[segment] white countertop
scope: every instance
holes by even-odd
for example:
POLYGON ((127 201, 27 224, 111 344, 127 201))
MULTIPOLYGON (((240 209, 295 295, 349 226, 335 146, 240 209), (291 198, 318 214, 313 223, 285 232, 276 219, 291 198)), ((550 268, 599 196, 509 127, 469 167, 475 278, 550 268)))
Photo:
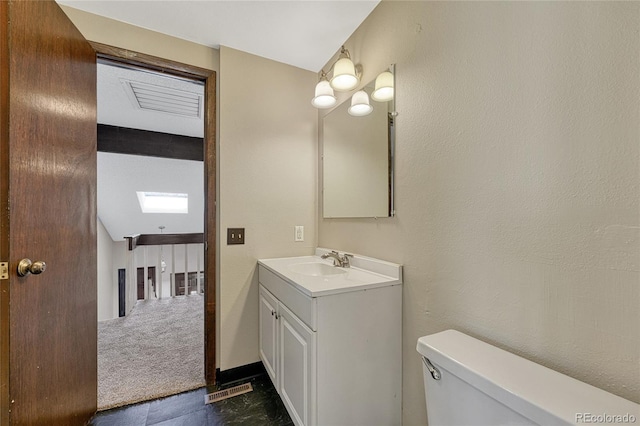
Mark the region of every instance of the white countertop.
POLYGON ((329 250, 318 248, 315 256, 306 256, 268 259, 259 259, 258 263, 288 282, 301 292, 311 297, 315 297, 374 288, 402 284, 402 266, 388 262, 356 255, 351 260, 352 267, 347 268, 335 267, 345 272, 334 275, 310 275, 296 272, 294 265, 306 263, 322 263, 334 267, 331 259, 322 260, 319 255, 329 250))

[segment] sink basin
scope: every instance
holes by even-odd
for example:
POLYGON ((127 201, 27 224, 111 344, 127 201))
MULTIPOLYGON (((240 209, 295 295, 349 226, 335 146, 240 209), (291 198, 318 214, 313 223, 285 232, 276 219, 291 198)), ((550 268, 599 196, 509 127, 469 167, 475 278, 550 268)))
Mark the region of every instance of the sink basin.
POLYGON ((266 259, 258 259, 261 277, 259 282, 276 296, 282 300, 283 294, 281 288, 269 287, 269 282, 282 278, 295 289, 291 297, 301 294, 314 298, 342 293, 397 285, 402 283, 402 265, 357 255, 351 257, 351 268, 334 267, 330 261, 321 259, 321 256, 331 252, 331 249, 317 248, 314 255, 266 259))
POLYGON ((310 276, 328 276, 335 275, 344 274, 347 272, 340 268, 329 265, 324 263, 316 262, 307 262, 303 263, 297 263, 289 265, 289 269, 294 272, 310 276))

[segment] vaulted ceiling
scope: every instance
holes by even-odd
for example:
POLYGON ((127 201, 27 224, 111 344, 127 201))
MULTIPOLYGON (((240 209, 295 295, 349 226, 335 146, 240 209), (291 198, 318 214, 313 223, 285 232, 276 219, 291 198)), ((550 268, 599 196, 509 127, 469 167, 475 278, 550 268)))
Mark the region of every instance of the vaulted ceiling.
POLYGON ((338 51, 340 47, 378 4, 380 0, 289 0, 279 1, 263 0, 259 1, 183 0, 157 1, 123 0, 56 0, 62 4, 96 14, 215 48, 222 45, 316 72, 338 51))

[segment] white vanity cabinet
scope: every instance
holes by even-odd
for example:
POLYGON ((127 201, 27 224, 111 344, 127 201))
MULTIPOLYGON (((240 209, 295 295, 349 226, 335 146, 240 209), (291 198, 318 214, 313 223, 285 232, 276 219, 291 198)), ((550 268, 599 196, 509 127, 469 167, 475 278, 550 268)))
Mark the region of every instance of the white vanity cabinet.
MULTIPOLYGON (((315 275, 312 281, 321 286, 316 288, 297 273, 289 273, 289 268, 281 268, 277 259, 259 260, 260 357, 294 423, 302 426, 325 425, 401 425, 401 367, 402 301, 401 266, 396 280, 380 275, 373 278, 377 282, 366 284, 358 268, 342 273, 341 277, 315 275)), ((292 258, 307 264, 322 261, 316 256, 292 258)))
POLYGON ((289 413, 296 425, 309 425, 313 424, 311 417, 312 398, 315 387, 316 334, 308 327, 294 314, 275 298, 270 292, 260 285, 259 295, 260 299, 260 355, 266 370, 279 393, 289 413))
POLYGON ((259 309, 260 339, 260 356, 267 372, 277 389, 278 387, 278 356, 277 352, 279 343, 278 338, 278 300, 260 285, 259 294, 259 309))

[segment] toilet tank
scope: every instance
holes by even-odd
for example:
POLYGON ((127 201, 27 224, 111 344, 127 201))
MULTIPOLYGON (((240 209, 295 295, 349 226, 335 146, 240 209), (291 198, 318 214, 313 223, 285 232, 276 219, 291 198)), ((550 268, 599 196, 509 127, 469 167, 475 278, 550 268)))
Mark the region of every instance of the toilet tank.
POLYGON ((552 370, 454 330, 449 330, 419 338, 416 349, 422 356, 428 420, 429 426, 452 425, 566 425, 591 423, 596 424, 640 424, 640 405, 552 370))

